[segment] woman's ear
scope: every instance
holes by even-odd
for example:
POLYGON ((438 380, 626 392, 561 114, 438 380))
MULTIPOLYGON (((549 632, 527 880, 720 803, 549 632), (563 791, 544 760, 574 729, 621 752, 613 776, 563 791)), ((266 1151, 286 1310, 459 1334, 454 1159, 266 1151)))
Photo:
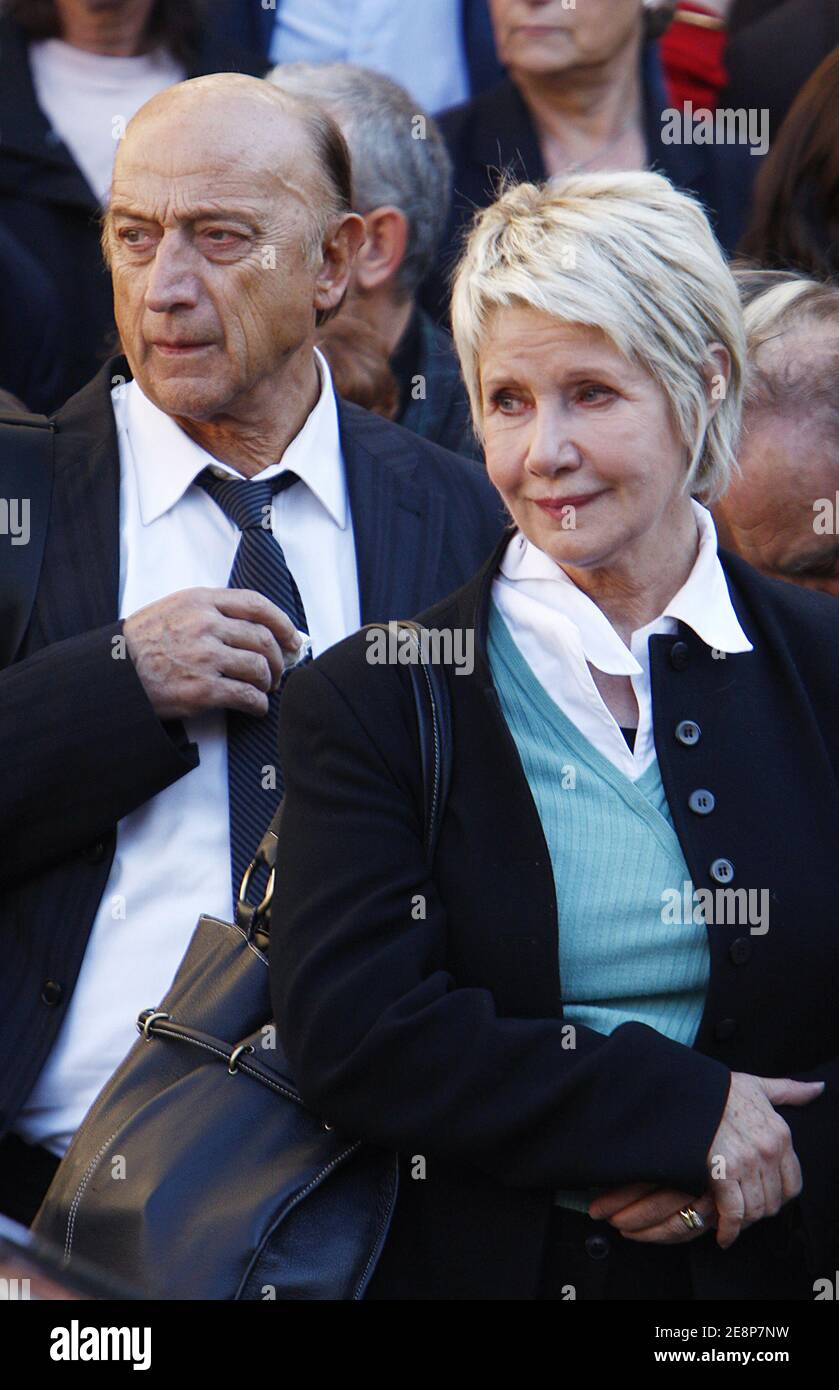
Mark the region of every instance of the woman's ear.
POLYGON ((703 372, 709 409, 709 417, 715 414, 720 404, 726 397, 731 374, 731 358, 727 348, 719 342, 713 342, 708 347, 706 363, 703 372))

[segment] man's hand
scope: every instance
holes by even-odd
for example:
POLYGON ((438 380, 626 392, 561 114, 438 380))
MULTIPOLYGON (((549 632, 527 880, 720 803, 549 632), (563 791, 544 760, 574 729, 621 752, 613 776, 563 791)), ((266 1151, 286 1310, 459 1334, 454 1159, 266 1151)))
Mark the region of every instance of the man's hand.
POLYGON ((694 1240, 716 1225, 719 1247, 728 1248, 744 1228, 767 1216, 775 1216, 783 1204, 800 1194, 802 1186, 801 1168, 792 1146, 789 1128, 773 1108, 777 1105, 806 1105, 821 1095, 824 1083, 765 1078, 734 1072, 725 1109, 707 1157, 710 1180, 708 1190, 700 1197, 646 1183, 630 1184, 599 1196, 588 1208, 593 1219, 607 1220, 627 1238, 643 1242, 674 1244, 694 1240), (703 1229, 690 1229, 678 1212, 690 1206, 703 1220, 703 1229))
POLYGON ((123 630, 129 654, 156 714, 162 720, 190 717, 211 709, 230 709, 257 716, 268 712, 268 693, 278 685, 284 670, 284 652, 293 655, 301 645, 294 624, 278 607, 260 593, 251 590, 196 588, 180 591, 140 609, 124 621, 123 630))

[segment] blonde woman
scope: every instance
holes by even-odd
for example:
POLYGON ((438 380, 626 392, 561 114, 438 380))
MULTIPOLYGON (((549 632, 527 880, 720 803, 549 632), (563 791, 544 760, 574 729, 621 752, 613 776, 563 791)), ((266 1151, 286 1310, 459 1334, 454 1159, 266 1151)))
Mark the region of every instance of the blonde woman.
POLYGON ((812 1264, 836 1255, 839 1049, 837 894, 839 879, 837 660, 831 600, 764 578, 735 557, 719 554, 708 504, 723 490, 735 465, 745 334, 735 286, 700 207, 657 174, 583 174, 548 186, 519 185, 477 217, 453 289, 454 336, 490 476, 511 514, 512 527, 473 581, 422 617, 428 628, 474 637, 474 663, 447 671, 453 714, 453 778, 433 868, 423 857, 421 768, 406 669, 370 663, 368 634, 356 634, 289 681, 280 746, 287 787, 271 980, 277 1021, 304 1096, 340 1132, 399 1151, 403 1181, 371 1298, 600 1299, 812 1297, 812 1264))

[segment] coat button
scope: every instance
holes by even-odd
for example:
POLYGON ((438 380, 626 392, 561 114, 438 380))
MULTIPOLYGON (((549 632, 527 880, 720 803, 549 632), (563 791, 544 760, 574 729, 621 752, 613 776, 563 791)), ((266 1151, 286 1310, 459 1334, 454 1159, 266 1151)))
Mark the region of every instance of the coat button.
POLYGON ((696 814, 704 816, 709 814, 714 810, 715 804, 715 798, 712 792, 706 789, 701 788, 693 791, 688 798, 688 805, 690 810, 696 814))
POLYGON ((83 848, 81 852, 82 857, 90 864, 96 864, 102 862, 105 856, 106 850, 105 841, 99 840, 83 848))
POLYGON ((669 657, 671 665, 675 670, 680 671, 684 670, 688 666, 690 654, 688 645, 683 641, 677 641, 672 646, 669 653, 669 657))
POLYGON ((42 984, 41 997, 42 1001, 49 1006, 55 1006, 60 1002, 63 996, 63 988, 58 982, 51 980, 47 980, 42 984))
POLYGON ((699 740, 701 736, 701 729, 694 721, 688 720, 683 720, 676 726, 675 733, 676 739, 682 744, 689 747, 694 746, 699 740))
POLYGON ((734 865, 729 859, 723 858, 717 858, 712 863, 710 867, 710 875, 717 882, 723 884, 731 882, 734 876, 734 865))
POLYGON ((733 1037, 737 1029, 737 1024, 735 1020, 731 1019, 723 1019, 716 1024, 714 1030, 714 1034, 717 1040, 722 1041, 726 1041, 733 1037))
POLYGON ((599 1234, 595 1234, 586 1238, 585 1243, 585 1249, 590 1258, 597 1260, 601 1260, 608 1256, 610 1248, 609 1241, 606 1236, 599 1234))
POLYGON ((752 948, 750 940, 745 937, 741 937, 734 940, 729 947, 729 956, 733 964, 738 965, 744 964, 750 959, 752 948))

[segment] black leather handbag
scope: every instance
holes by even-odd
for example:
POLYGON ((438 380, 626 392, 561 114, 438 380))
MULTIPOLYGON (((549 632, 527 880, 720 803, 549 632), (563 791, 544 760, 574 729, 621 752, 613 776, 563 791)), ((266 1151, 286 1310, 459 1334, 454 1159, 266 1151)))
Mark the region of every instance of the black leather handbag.
MULTIPOLYGON (((267 950, 280 809, 244 881, 235 925, 202 916, 166 997, 137 1020, 140 1037, 93 1104, 57 1170, 32 1229, 64 1250, 64 1265, 95 1264, 152 1299, 361 1300, 383 1247, 397 1196, 398 1156, 335 1132, 302 1104, 271 1021, 267 950), (256 907, 245 901, 250 870, 260 861, 271 871, 263 899, 256 907)), ((442 670, 423 660, 422 628, 408 622, 414 659, 410 666, 424 773, 426 851, 433 856, 447 791, 451 757, 449 694, 442 670)))

